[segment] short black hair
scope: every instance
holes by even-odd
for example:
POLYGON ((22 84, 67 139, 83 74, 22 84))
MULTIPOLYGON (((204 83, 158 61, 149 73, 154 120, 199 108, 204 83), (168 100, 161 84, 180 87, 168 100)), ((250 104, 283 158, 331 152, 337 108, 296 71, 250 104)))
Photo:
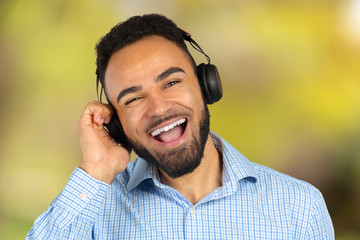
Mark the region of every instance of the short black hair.
POLYGON ((102 91, 104 91, 106 96, 105 87, 105 74, 108 63, 111 57, 114 53, 127 45, 135 42, 147 36, 154 35, 159 35, 175 43, 188 55, 195 72, 196 72, 196 63, 188 50, 184 40, 183 30, 179 29, 174 22, 162 15, 156 14, 148 14, 140 16, 134 16, 123 22, 119 23, 110 30, 110 32, 100 39, 96 46, 97 57, 96 61, 97 89, 101 83, 100 100, 102 91))

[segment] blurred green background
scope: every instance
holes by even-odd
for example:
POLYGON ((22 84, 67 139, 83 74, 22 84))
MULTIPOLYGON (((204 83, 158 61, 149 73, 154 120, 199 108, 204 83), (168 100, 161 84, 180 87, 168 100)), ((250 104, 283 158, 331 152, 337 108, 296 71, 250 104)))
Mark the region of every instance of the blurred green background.
MULTIPOLYGON (((164 14, 172 19, 182 28, 189 32, 211 58, 221 74, 225 96, 220 102, 210 107, 212 130, 220 134, 252 161, 263 164, 309 182, 321 190, 325 198, 335 227, 336 239, 360 239, 360 40, 360 0, 350 0, 163 0, 1 0, 0 5, 0 224, 0 239, 23 239, 36 217, 46 210, 51 201, 59 194, 81 157, 77 136, 77 122, 87 102, 96 99, 95 82, 95 43, 115 24, 133 15, 155 12, 164 14)), ((206 60, 202 55, 191 50, 198 63, 206 60)))

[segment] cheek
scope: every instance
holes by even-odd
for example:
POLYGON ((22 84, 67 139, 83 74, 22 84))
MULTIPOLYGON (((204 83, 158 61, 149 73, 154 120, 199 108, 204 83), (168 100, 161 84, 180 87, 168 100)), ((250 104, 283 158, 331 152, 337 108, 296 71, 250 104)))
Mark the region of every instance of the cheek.
POLYGON ((138 131, 137 126, 140 126, 141 121, 140 116, 140 114, 132 113, 126 113, 120 118, 125 134, 130 137, 134 135, 134 133, 138 131))
POLYGON ((180 101, 194 104, 194 103, 203 105, 202 104, 203 102, 202 93, 200 87, 197 81, 196 82, 189 84, 185 85, 182 87, 178 89, 177 89, 175 94, 180 101))
POLYGON ((199 87, 197 86, 193 86, 195 87, 190 88, 190 91, 188 91, 181 96, 184 102, 188 103, 191 106, 196 109, 204 107, 203 106, 203 100, 202 93, 199 87))

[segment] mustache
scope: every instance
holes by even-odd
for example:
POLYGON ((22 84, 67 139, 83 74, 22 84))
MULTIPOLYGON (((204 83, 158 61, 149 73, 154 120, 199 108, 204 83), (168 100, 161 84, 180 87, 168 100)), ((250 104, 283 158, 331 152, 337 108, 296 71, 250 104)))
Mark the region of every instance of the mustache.
POLYGON ((146 129, 146 132, 148 132, 152 129, 164 122, 172 119, 180 117, 187 118, 189 117, 189 114, 182 112, 176 112, 172 110, 170 110, 165 113, 165 114, 161 116, 157 116, 153 117, 149 123, 147 125, 145 129, 146 129))

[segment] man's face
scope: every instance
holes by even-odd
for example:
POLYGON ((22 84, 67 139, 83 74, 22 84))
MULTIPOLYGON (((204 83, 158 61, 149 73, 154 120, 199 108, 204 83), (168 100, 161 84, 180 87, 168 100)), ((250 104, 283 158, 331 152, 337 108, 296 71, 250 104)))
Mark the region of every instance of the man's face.
POLYGON ((113 54, 109 61, 105 76, 106 91, 111 102, 115 108, 124 130, 133 148, 138 155, 148 161, 153 163, 172 178, 179 177, 193 171, 200 163, 205 145, 209 132, 209 115, 207 107, 204 103, 198 81, 188 57, 176 44, 160 36, 150 36, 128 45, 113 54))

